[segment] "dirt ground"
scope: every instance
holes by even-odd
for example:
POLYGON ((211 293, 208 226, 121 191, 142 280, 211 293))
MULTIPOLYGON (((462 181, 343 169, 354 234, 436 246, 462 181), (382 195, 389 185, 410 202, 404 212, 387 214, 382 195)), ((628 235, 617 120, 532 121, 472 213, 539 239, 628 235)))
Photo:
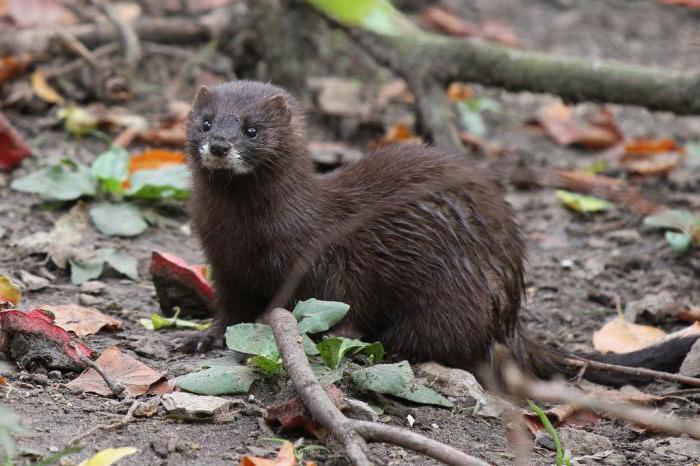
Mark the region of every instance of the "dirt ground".
MULTIPOLYGON (((564 209, 551 190, 514 191, 511 187, 507 198, 514 204, 527 239, 529 258, 527 274, 528 300, 523 315, 529 329, 543 340, 572 351, 590 351, 592 333, 615 314, 614 301, 617 296, 623 305, 666 290, 681 304, 700 304, 700 258, 695 250, 680 257, 666 245, 663 235, 642 226, 641 217, 620 209, 592 216, 577 215, 564 209)), ((474 22, 495 18, 511 26, 524 47, 596 59, 610 59, 673 70, 700 69, 700 16, 686 9, 663 6, 651 1, 607 0, 531 0, 523 3, 504 0, 447 1, 474 22)), ((260 423, 260 407, 287 399, 291 389, 282 382, 257 382, 231 421, 221 424, 180 422, 161 416, 133 421, 124 428, 109 432, 97 431, 84 440, 85 450, 68 458, 76 462, 103 448, 128 444, 141 450, 123 464, 213 465, 236 464, 241 454, 270 454, 277 446, 262 439, 279 436, 260 423), (176 444, 175 451, 167 452, 166 444, 176 444)), ((0 271, 18 277, 21 270, 40 275, 44 267, 57 277, 48 288, 24 294, 24 306, 76 303, 80 288, 70 284, 68 273, 46 264, 43 256, 20 257, 10 244, 36 231, 47 231, 66 208, 51 210, 42 205, 37 197, 9 189, 11 180, 66 157, 88 163, 106 147, 96 139, 74 140, 60 129, 44 127, 43 116, 6 112, 37 153, 12 174, 0 174, 0 271)), ((193 370, 202 356, 185 356, 170 351, 185 331, 150 332, 137 322, 159 308, 148 272, 151 250, 165 250, 195 263, 203 260, 195 240, 185 229, 174 227, 151 228, 135 239, 114 239, 91 230, 89 240, 100 246, 120 246, 139 259, 140 280, 136 283, 115 276, 102 279, 108 285, 98 308, 123 320, 125 329, 116 333, 102 332, 85 338, 86 344, 98 352, 112 345, 136 352, 138 358, 171 377, 193 370), (142 351, 147 335, 149 352, 142 351)), ((44 385, 20 370, 9 378, 13 388, 2 400, 23 418, 31 433, 16 440, 23 455, 17 463, 29 465, 31 452, 42 455, 64 449, 69 440, 92 426, 121 419, 131 403, 89 394, 75 394, 61 385, 75 376, 69 373, 44 385)), ((455 411, 391 402, 384 421, 404 427, 409 413, 417 420, 412 429, 496 464, 512 464, 513 449, 501 420, 475 417, 465 399, 457 399, 455 411)), ((505 113, 488 119, 488 139, 515 149, 515 155, 532 167, 586 167, 599 156, 594 152, 558 146, 543 135, 522 127, 550 97, 477 88, 478 95, 489 95, 502 103, 505 113)), ((700 458, 662 453, 664 435, 638 433, 614 421, 605 420, 584 429, 611 440, 614 454, 588 464, 674 465, 698 464, 700 458)), ((617 122, 627 137, 669 137, 684 142, 700 139, 700 117, 686 117, 611 106, 617 122)), ((665 178, 643 183, 646 194, 669 205, 699 211, 700 170, 685 166, 665 178)), ((423 457, 399 448, 376 445, 371 448, 383 464, 434 464, 423 457)), ((697 417, 698 395, 671 400, 662 410, 697 417)), ((312 134, 367 150, 355 140, 341 140, 337 128, 318 126, 323 121, 315 117, 312 134)), ((554 452, 536 443, 531 464, 554 464, 554 452)), ((188 220, 185 203, 168 206, 168 216, 184 226, 188 220)), ((345 464, 343 457, 329 452, 309 454, 321 464, 345 464)), ((576 456, 590 453, 590 443, 582 441, 564 445, 576 456)), ((142 101, 132 103, 134 109, 146 109, 159 98, 148 91, 142 101)), ((652 384, 643 391, 657 394, 677 388, 668 384, 652 384)), ((671 321, 658 324, 669 331, 683 327, 682 323, 671 321)), ((473 163, 488 167, 493 161, 476 155, 473 163)), ((158 73, 143 78, 158 85, 158 73)), ((191 90, 183 88, 181 98, 188 100, 191 90)))

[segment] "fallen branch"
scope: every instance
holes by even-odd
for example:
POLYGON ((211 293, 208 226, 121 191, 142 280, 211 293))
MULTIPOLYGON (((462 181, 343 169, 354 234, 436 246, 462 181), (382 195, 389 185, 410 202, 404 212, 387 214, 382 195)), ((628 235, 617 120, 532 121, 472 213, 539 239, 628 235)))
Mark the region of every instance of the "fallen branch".
POLYGON ((661 380, 673 382, 684 385, 696 387, 700 387, 700 378, 691 377, 679 374, 659 371, 637 367, 630 367, 584 359, 570 358, 565 358, 564 362, 572 366, 581 367, 584 371, 588 368, 603 371, 621 374, 626 374, 640 377, 651 380, 661 380))
POLYGON ((562 382, 537 380, 527 376, 513 363, 509 361, 503 365, 503 379, 509 392, 524 398, 529 398, 554 403, 570 403, 610 417, 635 423, 649 428, 655 431, 676 434, 686 434, 700 440, 700 424, 695 420, 690 420, 671 415, 661 413, 657 410, 640 407, 630 403, 617 400, 611 401, 595 395, 583 393, 569 387, 562 382))
POLYGON ((466 454, 449 446, 404 429, 371 422, 349 419, 337 408, 315 377, 310 367, 302 346, 295 318, 288 310, 276 308, 269 313, 269 321, 288 376, 306 407, 312 415, 315 421, 328 430, 334 438, 341 442, 351 463, 355 465, 371 465, 366 453, 367 449, 366 441, 392 443, 426 455, 451 465, 474 465, 483 466, 489 464, 484 461, 466 454))

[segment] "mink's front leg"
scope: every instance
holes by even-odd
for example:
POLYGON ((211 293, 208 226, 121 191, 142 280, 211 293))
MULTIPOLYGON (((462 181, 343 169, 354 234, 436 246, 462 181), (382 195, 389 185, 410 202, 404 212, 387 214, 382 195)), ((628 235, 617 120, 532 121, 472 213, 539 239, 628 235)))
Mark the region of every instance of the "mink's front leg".
POLYGON ((215 346, 223 346, 224 342, 223 337, 227 327, 240 323, 247 322, 253 322, 262 312, 263 308, 261 304, 250 298, 238 293, 217 293, 213 307, 216 311, 211 326, 206 330, 187 337, 177 346, 176 350, 185 353, 205 352, 211 349, 215 346))

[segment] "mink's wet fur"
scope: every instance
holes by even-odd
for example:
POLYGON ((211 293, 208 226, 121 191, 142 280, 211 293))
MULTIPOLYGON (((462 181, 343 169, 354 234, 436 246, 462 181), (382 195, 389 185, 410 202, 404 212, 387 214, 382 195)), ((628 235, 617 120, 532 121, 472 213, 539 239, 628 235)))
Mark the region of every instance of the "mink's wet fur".
MULTIPOLYGON (((524 240, 500 188, 459 156, 421 144, 394 145, 377 150, 361 160, 325 175, 315 175, 308 153, 302 112, 296 100, 279 86, 251 81, 237 81, 199 91, 187 127, 187 158, 193 177, 192 224, 210 264, 216 297, 214 324, 209 330, 186 341, 182 350, 205 350, 217 341, 228 325, 257 320, 264 312, 301 257, 312 261, 300 281, 289 307, 299 300, 312 298, 348 302, 350 310, 335 332, 371 341, 380 340, 386 348, 415 362, 431 360, 450 366, 473 370, 489 360, 495 343, 506 344, 523 367, 540 376, 574 372, 561 361, 566 354, 528 339, 518 320, 524 289, 524 240), (226 141, 252 170, 246 173, 207 168, 201 157, 201 147, 215 139, 226 141), (253 138, 245 132, 251 127, 258 131, 253 138)), ((687 339, 655 349, 656 353, 640 351, 614 361, 676 370, 694 339, 687 339)), ((611 376, 589 372, 590 377, 613 385, 631 380, 612 380, 611 376)), ((601 361, 605 356, 587 355, 601 361)))

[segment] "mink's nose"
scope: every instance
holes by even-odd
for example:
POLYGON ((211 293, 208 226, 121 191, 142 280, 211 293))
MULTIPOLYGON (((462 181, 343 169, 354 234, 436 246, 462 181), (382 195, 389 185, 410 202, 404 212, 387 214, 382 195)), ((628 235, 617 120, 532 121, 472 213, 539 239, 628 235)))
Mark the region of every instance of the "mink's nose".
POLYGON ((209 149, 211 154, 218 157, 222 157, 226 155, 232 146, 229 142, 222 140, 214 140, 210 143, 210 147, 209 149))

